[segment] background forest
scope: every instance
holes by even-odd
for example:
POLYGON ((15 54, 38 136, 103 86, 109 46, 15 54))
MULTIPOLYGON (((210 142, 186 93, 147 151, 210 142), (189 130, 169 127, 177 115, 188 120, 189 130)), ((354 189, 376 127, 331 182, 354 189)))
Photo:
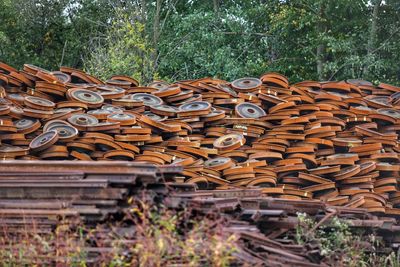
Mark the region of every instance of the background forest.
POLYGON ((57 69, 60 65, 82 68, 94 75, 107 79, 111 73, 125 74, 135 77, 145 83, 153 79, 178 80, 210 76, 230 80, 245 76, 258 76, 267 71, 276 71, 287 75, 293 82, 303 79, 334 80, 353 78, 361 78, 375 82, 382 81, 400 84, 400 0, 394 0, 153 0, 126 0, 122 1, 104 0, 0 0, 0 60, 20 68, 23 63, 30 63, 50 69, 57 69))

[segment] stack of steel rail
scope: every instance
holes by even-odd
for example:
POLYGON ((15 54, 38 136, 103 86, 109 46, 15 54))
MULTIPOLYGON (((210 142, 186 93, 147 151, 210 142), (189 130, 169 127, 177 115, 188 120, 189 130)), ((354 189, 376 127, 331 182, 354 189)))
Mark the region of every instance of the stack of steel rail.
MULTIPOLYGON (((159 80, 142 87, 134 78, 116 74, 105 82, 80 70, 64 67, 52 72, 26 63, 21 71, 0 62, 0 166, 0 203, 5 222, 17 222, 20 218, 15 208, 21 209, 25 214, 42 219, 45 223, 53 216, 79 216, 87 221, 100 221, 116 211, 126 195, 145 184, 154 184, 153 190, 160 193, 165 185, 154 179, 164 173, 179 193, 171 197, 171 205, 187 202, 201 210, 209 208, 236 209, 240 206, 241 220, 273 228, 261 229, 271 239, 279 239, 286 229, 294 229, 296 211, 304 211, 317 216, 334 213, 352 220, 354 224, 386 231, 398 230, 396 221, 400 215, 400 192, 398 188, 400 165, 398 134, 400 130, 400 87, 382 83, 377 85, 361 80, 350 80, 335 82, 304 81, 291 85, 287 78, 277 73, 267 73, 259 78, 243 78, 230 82, 209 78, 168 83, 159 80)), ((285 245, 262 240, 244 233, 242 237, 263 252, 257 256, 278 253, 285 245), (265 244, 275 244, 272 250, 265 244)), ((293 246, 293 262, 303 261, 297 247, 293 246)), ((389 243, 397 247, 397 235, 389 243)))
MULTIPOLYGON (((88 254, 87 259, 94 263, 99 262, 102 254, 115 252, 112 239, 115 234, 124 237, 118 242, 126 246, 135 243, 135 224, 120 224, 114 215, 122 214, 131 208, 128 200, 132 197, 141 198, 140 191, 149 196, 153 192, 151 203, 158 197, 168 209, 177 210, 188 209, 200 216, 217 216, 225 219, 224 232, 235 234, 238 238, 238 245, 233 261, 238 265, 251 263, 257 266, 327 266, 319 247, 300 245, 295 240, 296 228, 299 224, 298 213, 305 213, 314 218, 319 225, 326 224, 335 216, 348 223, 351 228, 359 228, 368 233, 374 233, 381 242, 385 253, 400 247, 400 225, 395 218, 375 216, 366 209, 334 206, 320 200, 300 200, 266 197, 262 188, 214 190, 199 190, 193 185, 175 182, 176 175, 180 175, 182 168, 178 166, 160 166, 120 161, 105 162, 71 161, 2 161, 0 168, 0 225, 3 230, 0 235, 14 238, 25 238, 27 225, 34 228, 34 234, 51 234, 63 222, 84 222, 87 231, 96 236, 95 241, 89 242, 84 248, 88 254)), ((63 262, 63 258, 59 256, 43 259, 43 263, 56 262, 63 262)), ((366 252, 373 248, 366 246, 366 252)))
MULTIPOLYGON (((180 205, 189 206, 198 211, 208 214, 215 212, 226 215, 230 223, 226 230, 239 235, 240 245, 237 255, 237 261, 249 263, 260 266, 338 266, 334 262, 326 262, 319 246, 315 244, 299 244, 296 240, 297 230, 300 224, 299 213, 306 214, 315 220, 316 224, 304 234, 309 235, 318 230, 320 226, 332 225, 332 219, 338 218, 349 226, 351 231, 362 233, 365 238, 372 234, 381 243, 379 248, 374 247, 367 238, 359 240, 364 251, 371 253, 382 253, 387 254, 400 248, 400 223, 397 216, 386 217, 374 214, 363 208, 355 208, 339 206, 334 206, 320 200, 310 199, 298 200, 268 197, 263 194, 261 189, 231 189, 229 190, 202 190, 171 193, 170 205, 173 209, 180 205)), ((331 230, 335 231, 335 226, 331 230)))
POLYGON ((128 198, 142 189, 150 189, 162 196, 166 191, 165 186, 174 187, 173 177, 182 171, 179 166, 158 166, 153 165, 118 161, 111 162, 59 161, 2 161, 0 165, 0 225, 7 226, 8 231, 12 231, 13 227, 17 230, 26 224, 35 224, 39 230, 52 229, 62 219, 80 219, 87 224, 104 222, 112 215, 120 211, 127 203, 128 198))

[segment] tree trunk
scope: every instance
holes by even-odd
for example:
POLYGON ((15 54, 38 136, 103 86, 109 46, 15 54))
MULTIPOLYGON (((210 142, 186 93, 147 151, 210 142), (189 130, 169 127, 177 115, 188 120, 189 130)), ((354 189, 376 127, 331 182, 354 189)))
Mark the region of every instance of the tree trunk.
POLYGON ((376 1, 375 1, 374 7, 373 10, 371 26, 368 43, 368 53, 372 53, 375 47, 377 39, 377 33, 379 12, 379 8, 381 4, 382 1, 380 0, 376 1))
MULTIPOLYGON (((367 60, 371 56, 376 46, 377 40, 378 26, 379 10, 382 0, 377 0, 372 2, 374 3, 373 9, 371 23, 368 41, 367 48, 367 60)), ((368 63, 364 65, 363 72, 363 76, 364 76, 368 74, 368 68, 369 64, 368 63)))
MULTIPOLYGON (((145 66, 145 56, 143 52, 140 52, 141 62, 141 82, 143 83, 147 82, 146 78, 148 71, 146 70, 149 67, 145 66)), ((146 4, 146 0, 141 0, 141 16, 140 20, 143 25, 146 25, 146 19, 147 13, 146 4)), ((146 38, 146 30, 144 30, 141 37, 144 39, 146 38)))
MULTIPOLYGON (((320 80, 324 80, 325 78, 324 70, 325 60, 325 45, 324 43, 321 39, 318 46, 317 47, 316 58, 318 79, 320 80)), ((318 33, 321 37, 326 31, 326 26, 324 20, 323 22, 323 18, 325 18, 325 5, 324 1, 321 1, 319 9, 319 15, 320 19, 317 29, 318 27, 318 33)))
POLYGON ((324 65, 325 61, 324 57, 325 57, 324 51, 325 49, 325 45, 323 44, 319 44, 317 48, 317 54, 316 52, 317 58, 317 70, 318 78, 320 81, 324 80, 324 65))
POLYGON ((160 16, 162 0, 157 0, 156 3, 156 9, 154 17, 153 32, 153 42, 156 47, 158 41, 160 28, 160 16))
POLYGON ((213 0, 213 3, 214 13, 218 15, 219 13, 219 0, 213 0))
POLYGON ((160 20, 161 10, 162 0, 157 0, 156 3, 156 8, 154 16, 153 25, 153 54, 152 52, 153 68, 152 75, 157 71, 158 65, 158 52, 159 54, 158 48, 158 44, 160 33, 160 20))

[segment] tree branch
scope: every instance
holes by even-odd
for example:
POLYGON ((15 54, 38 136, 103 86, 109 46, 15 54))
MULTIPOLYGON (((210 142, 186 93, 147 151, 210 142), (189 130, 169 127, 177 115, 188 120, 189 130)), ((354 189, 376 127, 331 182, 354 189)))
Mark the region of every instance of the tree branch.
POLYGON ((329 81, 331 81, 335 75, 339 73, 339 71, 340 71, 345 67, 354 63, 352 62, 348 63, 341 64, 343 65, 341 66, 332 74, 328 80, 329 81))
POLYGON ((228 35, 250 35, 263 36, 261 37, 268 36, 272 36, 271 34, 265 33, 259 33, 243 32, 228 32, 224 31, 226 32, 215 32, 218 33, 228 35))
POLYGON ((64 47, 63 47, 61 60, 59 66, 60 68, 63 64, 64 56, 65 56, 65 52, 67 44, 67 39, 64 44, 64 47))
POLYGON ((393 36, 399 32, 400 32, 400 28, 397 28, 390 36, 381 43, 381 45, 372 51, 371 50, 371 54, 373 54, 380 50, 393 36))

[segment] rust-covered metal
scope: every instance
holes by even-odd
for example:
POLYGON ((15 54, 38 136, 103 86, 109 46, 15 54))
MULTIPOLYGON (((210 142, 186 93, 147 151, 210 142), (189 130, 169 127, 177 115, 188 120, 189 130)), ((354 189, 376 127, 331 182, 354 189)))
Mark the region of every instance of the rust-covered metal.
POLYGON ((318 249, 303 247, 282 239, 283 235, 291 233, 298 223, 297 212, 306 212, 322 224, 337 216, 350 222, 355 227, 378 231, 388 247, 395 248, 400 244, 398 219, 400 215, 400 193, 398 184, 400 167, 399 145, 400 117, 399 95, 400 87, 382 83, 376 85, 360 80, 332 81, 303 81, 291 85, 287 77, 277 73, 267 73, 258 78, 246 77, 231 82, 210 78, 172 82, 156 81, 145 86, 130 77, 117 75, 104 82, 80 70, 65 67, 53 72, 26 63, 20 71, 0 62, 0 216, 5 224, 22 224, 22 220, 33 218, 47 227, 56 223, 56 218, 77 217, 87 222, 105 222, 110 215, 123 211, 126 200, 144 188, 168 198, 170 209, 189 205, 199 212, 219 212, 231 220, 230 230, 238 234, 244 245, 236 256, 242 261, 271 266, 321 266, 318 249))

